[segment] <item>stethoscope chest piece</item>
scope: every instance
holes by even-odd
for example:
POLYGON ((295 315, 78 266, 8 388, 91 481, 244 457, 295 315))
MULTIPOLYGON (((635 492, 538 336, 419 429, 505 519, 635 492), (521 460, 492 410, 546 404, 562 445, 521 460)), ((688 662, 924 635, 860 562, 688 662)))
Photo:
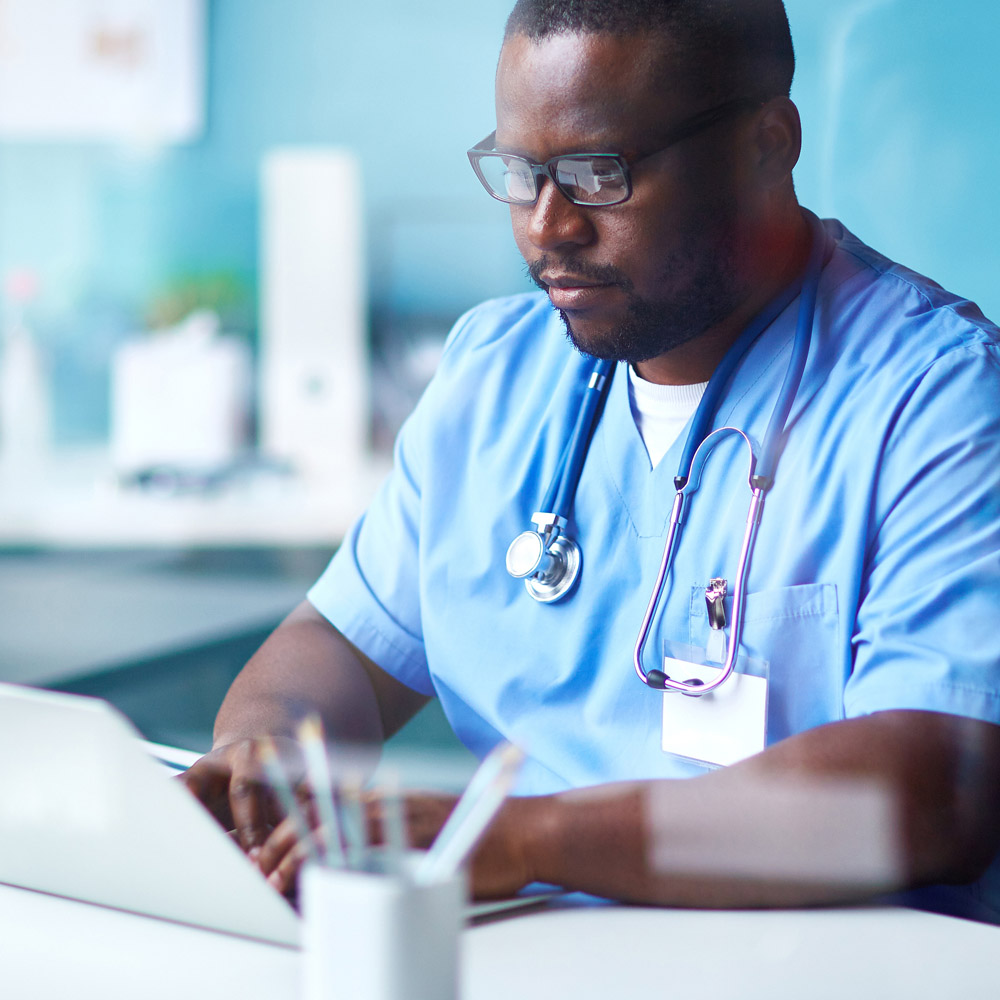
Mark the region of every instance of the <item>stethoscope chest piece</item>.
POLYGON ((510 544, 506 554, 506 569, 512 577, 524 580, 525 587, 531 597, 542 603, 552 603, 564 596, 573 586, 580 570, 581 558, 579 546, 570 538, 558 532, 558 525, 551 523, 544 527, 544 531, 528 530, 519 533, 510 544))

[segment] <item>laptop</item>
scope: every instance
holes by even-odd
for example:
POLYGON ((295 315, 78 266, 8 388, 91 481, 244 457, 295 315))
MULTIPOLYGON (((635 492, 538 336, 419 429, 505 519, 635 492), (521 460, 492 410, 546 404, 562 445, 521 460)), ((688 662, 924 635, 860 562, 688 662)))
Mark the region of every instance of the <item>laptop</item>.
MULTIPOLYGON (((293 947, 299 945, 299 914, 263 878, 227 833, 175 778, 199 755, 145 742, 126 716, 101 699, 0 683, 0 883, 293 947)), ((473 920, 534 907, 558 894, 549 886, 534 886, 515 897, 468 904, 465 917, 473 920)))
POLYGON ((271 888, 230 837, 184 787, 148 753, 133 725, 104 700, 0 684, 0 883, 289 946, 299 943, 299 917, 289 903, 271 888))

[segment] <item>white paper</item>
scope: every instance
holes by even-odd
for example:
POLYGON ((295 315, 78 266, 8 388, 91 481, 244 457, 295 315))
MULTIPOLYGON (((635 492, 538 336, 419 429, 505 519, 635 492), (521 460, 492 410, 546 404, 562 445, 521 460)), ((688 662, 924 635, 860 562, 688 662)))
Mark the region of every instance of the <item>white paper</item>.
MULTIPOLYGON (((718 689, 698 697, 691 697, 678 692, 668 691, 664 693, 662 740, 661 745, 664 752, 720 766, 726 766, 764 750, 766 730, 767 684, 766 678, 734 672, 718 689)), ((665 656, 663 671, 672 678, 680 680, 697 679, 707 684, 717 678, 723 667, 703 665, 665 656)))
POLYGON ((112 139, 147 145, 198 138, 204 126, 204 0, 4 0, 0 5, 0 139, 112 139))

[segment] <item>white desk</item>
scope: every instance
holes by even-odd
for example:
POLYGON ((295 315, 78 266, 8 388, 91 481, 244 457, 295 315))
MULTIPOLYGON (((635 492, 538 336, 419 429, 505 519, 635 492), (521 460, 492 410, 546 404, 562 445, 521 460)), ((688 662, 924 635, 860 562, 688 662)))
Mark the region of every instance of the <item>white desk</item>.
MULTIPOLYGON (((675 997, 696 1000, 922 1000, 926 998, 995 999, 1000 993, 1000 929, 908 910, 889 908, 753 912, 703 912, 602 906, 570 907, 551 905, 473 927, 463 935, 463 1000, 536 1000, 675 997)), ((165 1000, 236 997, 240 1000, 295 1000, 299 991, 299 956, 296 951, 0 886, 0 995, 6 1000, 165 1000)))

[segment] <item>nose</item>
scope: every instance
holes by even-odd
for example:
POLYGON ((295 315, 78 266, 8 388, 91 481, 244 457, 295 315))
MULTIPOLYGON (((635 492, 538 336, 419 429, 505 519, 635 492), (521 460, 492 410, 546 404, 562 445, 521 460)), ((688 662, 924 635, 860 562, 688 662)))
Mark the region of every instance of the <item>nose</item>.
POLYGON ((526 209, 529 213, 526 228, 526 234, 532 245, 541 251, 552 251, 571 246, 576 247, 588 245, 596 236, 592 218, 587 209, 568 200, 549 178, 541 182, 537 201, 526 209))

